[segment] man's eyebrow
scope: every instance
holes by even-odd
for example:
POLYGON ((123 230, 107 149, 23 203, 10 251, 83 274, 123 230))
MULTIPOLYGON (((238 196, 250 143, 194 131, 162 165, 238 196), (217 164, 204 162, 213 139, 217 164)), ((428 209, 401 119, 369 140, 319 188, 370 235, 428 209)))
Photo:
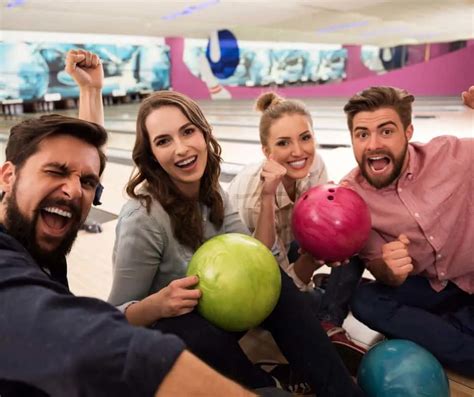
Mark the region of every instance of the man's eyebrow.
POLYGON ((92 173, 89 173, 82 176, 81 175, 81 180, 93 181, 94 183, 98 185, 100 183, 100 179, 96 174, 92 173))
POLYGON ((64 172, 68 172, 69 170, 68 166, 64 163, 55 162, 51 162, 46 164, 45 163, 44 167, 50 167, 58 169, 64 172))
MULTIPOLYGON (((48 167, 57 169, 66 174, 70 171, 69 170, 68 166, 64 163, 55 162, 51 162, 44 165, 45 168, 49 168, 48 167)), ((99 176, 94 173, 88 173, 81 176, 82 181, 83 180, 89 180, 95 182, 96 184, 100 184, 100 180, 99 176)))
MULTIPOLYGON (((377 126, 377 129, 379 129, 383 127, 388 125, 392 125, 396 127, 396 123, 392 121, 387 121, 382 123, 377 126)), ((364 131, 368 130, 368 128, 364 126, 358 126, 354 128, 354 131, 358 131, 359 130, 364 131)))
POLYGON ((376 129, 379 129, 383 127, 388 125, 392 125, 396 127, 396 123, 392 121, 389 121, 382 123, 376 127, 378 128, 376 129))

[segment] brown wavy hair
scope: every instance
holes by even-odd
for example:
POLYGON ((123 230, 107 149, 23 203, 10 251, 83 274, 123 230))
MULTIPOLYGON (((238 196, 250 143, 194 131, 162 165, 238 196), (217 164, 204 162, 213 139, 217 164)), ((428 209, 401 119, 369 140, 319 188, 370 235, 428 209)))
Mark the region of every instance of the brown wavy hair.
POLYGON ((221 156, 221 148, 212 134, 212 129, 198 105, 188 97, 178 92, 166 91, 159 91, 144 100, 139 109, 137 120, 136 140, 133 150, 132 157, 137 169, 128 182, 126 189, 127 194, 132 198, 140 200, 149 213, 152 199, 156 199, 169 215, 174 236, 180 243, 192 249, 197 249, 204 241, 204 235, 202 217, 200 207, 201 203, 210 208, 209 220, 217 229, 223 225, 224 212, 223 201, 220 191, 219 181, 221 156), (205 170, 201 179, 198 200, 187 197, 181 193, 172 180, 156 159, 151 149, 149 135, 146 126, 146 119, 155 110, 165 106, 173 106, 181 110, 185 117, 201 131, 207 145, 208 156, 205 170), (145 191, 137 189, 142 185, 145 191))

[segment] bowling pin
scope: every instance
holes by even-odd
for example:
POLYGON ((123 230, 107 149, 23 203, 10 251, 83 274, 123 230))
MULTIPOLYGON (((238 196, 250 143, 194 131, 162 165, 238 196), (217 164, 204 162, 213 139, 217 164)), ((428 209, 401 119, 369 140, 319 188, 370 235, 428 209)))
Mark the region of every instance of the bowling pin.
MULTIPOLYGON (((199 69, 201 78, 206 84, 211 95, 211 99, 231 99, 231 95, 229 91, 221 85, 217 79, 214 75, 212 71, 205 53, 202 53, 199 59, 199 69)), ((217 62, 221 57, 219 41, 218 36, 218 32, 216 31, 210 35, 210 56, 213 62, 217 62)))

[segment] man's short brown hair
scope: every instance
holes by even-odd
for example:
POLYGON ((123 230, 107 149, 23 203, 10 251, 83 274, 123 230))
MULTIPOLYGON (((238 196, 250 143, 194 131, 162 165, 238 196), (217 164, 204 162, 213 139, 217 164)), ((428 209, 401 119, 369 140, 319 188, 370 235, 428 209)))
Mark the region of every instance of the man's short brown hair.
POLYGON ((26 120, 18 124, 11 128, 10 135, 6 147, 6 161, 10 161, 19 169, 23 166, 27 159, 37 152, 39 143, 48 137, 56 135, 69 135, 88 143, 97 148, 100 160, 100 170, 99 175, 101 175, 105 167, 106 157, 103 148, 107 141, 107 133, 103 127, 97 124, 74 118, 56 114, 52 114, 26 120))
POLYGON ((358 93, 349 99, 347 103, 344 107, 344 111, 347 116, 347 121, 349 129, 352 133, 353 123, 353 119, 357 113, 365 111, 374 111, 383 108, 392 108, 399 116, 405 129, 411 124, 412 116, 412 104, 415 100, 414 96, 410 94, 405 90, 392 87, 376 86, 378 87, 371 87, 358 93))

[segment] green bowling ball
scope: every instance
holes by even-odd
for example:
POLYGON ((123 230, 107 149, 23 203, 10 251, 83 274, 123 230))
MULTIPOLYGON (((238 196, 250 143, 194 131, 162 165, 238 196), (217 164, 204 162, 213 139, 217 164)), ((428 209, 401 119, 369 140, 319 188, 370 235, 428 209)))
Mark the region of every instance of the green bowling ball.
POLYGON ((197 275, 200 279, 196 287, 200 289, 202 294, 197 307, 199 313, 213 324, 227 331, 243 331, 259 325, 273 310, 279 298, 281 287, 281 277, 278 263, 265 245, 250 236, 236 233, 230 233, 217 236, 204 243, 194 254, 188 266, 187 275, 197 275))

